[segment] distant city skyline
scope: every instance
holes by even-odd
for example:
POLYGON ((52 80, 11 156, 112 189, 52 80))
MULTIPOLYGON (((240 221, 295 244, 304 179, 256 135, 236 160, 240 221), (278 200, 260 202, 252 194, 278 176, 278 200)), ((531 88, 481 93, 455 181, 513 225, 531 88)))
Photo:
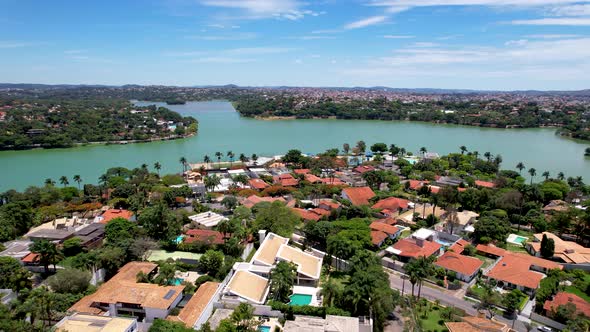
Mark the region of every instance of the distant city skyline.
POLYGON ((590 88, 590 1, 550 0, 365 0, 336 1, 262 0, 167 0, 83 2, 67 0, 56 2, 18 1, 4 0, 0 17, 0 82, 14 83, 122 85, 126 84, 191 86, 236 84, 247 86, 372 87, 495 90, 577 90, 590 88))

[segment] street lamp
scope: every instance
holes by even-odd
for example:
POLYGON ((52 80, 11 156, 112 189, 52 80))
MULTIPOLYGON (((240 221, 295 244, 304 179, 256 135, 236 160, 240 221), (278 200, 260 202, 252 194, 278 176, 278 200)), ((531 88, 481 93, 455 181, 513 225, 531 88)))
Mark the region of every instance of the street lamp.
POLYGON ((404 296, 405 284, 405 280, 409 279, 406 275, 402 275, 401 277, 402 281, 402 294, 401 292, 402 297, 404 296))

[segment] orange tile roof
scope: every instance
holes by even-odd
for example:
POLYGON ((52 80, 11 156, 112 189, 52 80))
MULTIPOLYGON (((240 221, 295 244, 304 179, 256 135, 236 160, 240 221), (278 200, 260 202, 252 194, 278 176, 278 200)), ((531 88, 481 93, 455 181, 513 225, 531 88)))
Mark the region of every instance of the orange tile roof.
POLYGON ((535 266, 547 269, 564 269, 561 265, 548 260, 532 256, 527 254, 515 253, 498 248, 495 249, 503 252, 500 260, 487 274, 487 276, 497 280, 508 282, 512 284, 526 287, 532 289, 538 288, 541 280, 545 275, 542 273, 531 270, 531 267, 535 266))
POLYGON ((452 245, 449 249, 458 254, 461 254, 464 250, 465 246, 470 245, 471 243, 463 239, 459 239, 456 243, 452 245))
POLYGON ((389 235, 394 235, 398 233, 399 229, 396 227, 383 222, 377 221, 375 221, 370 224, 369 228, 376 231, 380 231, 384 232, 389 235))
POLYGON ((382 231, 376 230, 371 230, 371 237, 372 243, 376 246, 377 246, 383 242, 387 237, 388 239, 388 234, 382 231))
POLYGON ((549 232, 542 232, 544 233, 533 234, 537 242, 528 243, 536 252, 540 252, 540 245, 543 235, 546 235, 549 239, 553 239, 555 247, 554 252, 554 256, 559 258, 568 263, 579 264, 586 263, 590 263, 590 248, 587 248, 575 242, 562 240, 561 238, 554 234, 549 232))
POLYGON ((306 220, 312 220, 317 221, 322 218, 322 215, 317 214, 312 211, 307 210, 298 208, 292 208, 293 211, 303 219, 306 220))
POLYGON ((483 261, 476 258, 458 254, 458 253, 448 251, 438 258, 435 264, 448 270, 454 271, 462 274, 466 276, 470 276, 477 272, 482 265, 483 265, 483 261))
POLYGON ((249 180, 249 184, 252 188, 260 190, 261 190, 266 188, 270 186, 264 181, 260 179, 256 178, 257 179, 251 179, 249 180))
POLYGON ((322 199, 324 200, 320 200, 319 205, 325 205, 332 210, 337 209, 342 205, 338 202, 337 202, 327 199, 322 199))
POLYGON ((123 266, 116 275, 106 282, 94 293, 85 297, 70 308, 69 310, 87 313, 93 313, 97 310, 91 306, 93 302, 108 303, 123 303, 138 304, 145 308, 168 309, 177 297, 181 296, 184 286, 161 286, 156 284, 146 283, 138 283, 136 279, 139 272, 148 274, 157 268, 157 264, 146 262, 130 262, 123 266), (173 296, 165 296, 171 292, 173 296))
POLYGON ((311 172, 310 169, 296 169, 295 168, 294 173, 299 174, 307 174, 311 172))
POLYGON ((570 303, 574 304, 576 307, 576 312, 581 313, 587 317, 590 317, 590 305, 587 301, 580 297, 574 294, 563 292, 559 292, 554 296, 552 300, 546 300, 543 306, 544 310, 550 312, 557 311, 558 307, 570 303))
POLYGON ((476 250, 484 253, 499 257, 504 255, 506 251, 503 249, 490 244, 491 245, 487 245, 479 244, 476 246, 476 250))
POLYGON ((419 189, 425 185, 429 183, 429 181, 409 180, 410 186, 409 184, 410 189, 414 190, 418 190, 419 189))
POLYGON ((424 241, 422 246, 419 245, 417 240, 410 238, 406 238, 400 240, 393 245, 393 248, 398 250, 402 253, 398 254, 403 257, 417 258, 422 256, 429 257, 441 249, 441 245, 435 242, 429 241, 424 241))
POLYGON ((185 232, 186 237, 184 239, 184 243, 193 243, 195 242, 211 244, 224 244, 224 238, 222 233, 217 231, 212 230, 198 229, 192 229, 185 232))
POLYGON ((323 180, 315 175, 311 174, 305 174, 305 180, 311 183, 321 183, 322 181, 323 180))
POLYGON ((476 186, 488 188, 494 188, 495 186, 496 185, 492 182, 476 180, 475 183, 476 186))
POLYGON ((187 327, 192 328, 195 324, 202 314, 207 305, 219 287, 220 283, 208 281, 201 285, 185 306, 179 313, 178 316, 169 317, 166 319, 171 318, 168 320, 177 320, 184 323, 187 327), (172 317, 178 317, 176 319, 172 317))
POLYGON ((132 211, 125 210, 121 209, 109 209, 103 213, 101 223, 105 224, 115 218, 123 218, 129 220, 130 220, 133 215, 134 215, 132 211))
POLYGON ((331 215, 331 212, 320 208, 315 208, 311 210, 314 213, 318 214, 322 216, 326 216, 326 217, 331 215))
POLYGON ((391 197, 380 200, 375 204, 371 208, 379 210, 388 209, 393 211, 397 211, 399 209, 407 209, 409 205, 410 201, 405 199, 394 197, 391 197))
POLYGON ((376 169, 372 166, 365 166, 361 165, 356 167, 352 170, 354 171, 362 174, 370 171, 374 171, 376 169))
POLYGON ((35 253, 29 253, 21 259, 22 262, 27 263, 33 263, 38 262, 39 258, 39 254, 35 253))
POLYGON ((279 197, 275 198, 271 197, 262 197, 254 195, 251 195, 242 202, 243 205, 249 208, 251 208, 255 205, 262 202, 269 202, 271 203, 275 201, 279 201, 286 202, 285 198, 279 197))
POLYGON ((281 185, 286 187, 291 186, 297 186, 299 182, 297 179, 291 178, 287 178, 283 179, 280 179, 280 183, 281 185))
POLYGON ((327 177, 329 178, 321 178, 321 180, 324 184, 333 185, 343 185, 346 183, 341 180, 342 179, 336 178, 331 178, 327 177))
POLYGON ((353 205, 358 205, 356 206, 365 205, 370 205, 369 199, 374 198, 375 194, 370 187, 351 187, 343 189, 343 193, 346 195, 353 205))

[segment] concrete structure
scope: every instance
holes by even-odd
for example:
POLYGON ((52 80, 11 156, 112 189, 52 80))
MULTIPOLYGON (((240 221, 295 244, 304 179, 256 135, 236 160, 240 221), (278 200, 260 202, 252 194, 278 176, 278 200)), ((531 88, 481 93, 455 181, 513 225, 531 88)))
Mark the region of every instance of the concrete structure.
POLYGON ((157 264, 146 262, 130 262, 121 268, 118 273, 105 283, 94 293, 83 298, 71 307, 69 311, 92 314, 100 314, 108 311, 111 317, 122 315, 136 317, 140 321, 152 322, 156 318, 163 319, 167 317, 169 313, 182 299, 184 286, 162 286, 155 284, 137 282, 137 274, 141 272, 149 275, 156 274, 157 264))
POLYGON ((194 326, 200 321, 205 321, 210 317, 202 317, 206 315, 206 309, 214 297, 220 285, 219 283, 210 281, 202 284, 195 293, 181 310, 177 316, 168 316, 167 320, 184 323, 189 328, 198 328, 201 326, 194 326))
POLYGON ((488 319, 484 317, 465 316, 460 319, 463 321, 457 322, 445 322, 445 325, 450 332, 479 332, 483 331, 490 332, 512 332, 513 330, 505 324, 497 321, 488 319))
POLYGON ((55 331, 58 332, 134 332, 138 331, 138 327, 137 320, 132 318, 110 317, 75 313, 65 317, 55 325, 55 331))
POLYGON ((587 248, 575 242, 563 240, 553 233, 544 232, 542 233, 534 234, 534 242, 527 243, 525 247, 531 254, 537 257, 540 257, 541 241, 544 235, 553 240, 555 245, 554 254, 553 258, 557 259, 567 264, 577 264, 590 266, 590 248, 587 248))
POLYGON ((268 279, 261 276, 248 270, 240 269, 235 271, 232 277, 222 293, 225 300, 237 300, 241 302, 247 302, 253 304, 261 304, 265 303, 269 290, 270 283, 268 279))
POLYGON ((350 317, 327 315, 325 319, 318 317, 296 316, 294 321, 286 321, 283 330, 285 332, 372 332, 372 322, 369 318, 363 317, 350 317))
POLYGON ((195 226, 199 228, 210 229, 218 225, 220 222, 229 219, 222 215, 208 211, 210 212, 205 212, 194 215, 188 217, 195 225, 195 226))

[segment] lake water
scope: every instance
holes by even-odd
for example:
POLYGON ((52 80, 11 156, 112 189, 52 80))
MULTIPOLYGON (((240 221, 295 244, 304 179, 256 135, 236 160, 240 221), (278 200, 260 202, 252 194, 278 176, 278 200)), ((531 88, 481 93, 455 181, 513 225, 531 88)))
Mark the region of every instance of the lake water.
MULTIPOLYGON (((562 171, 568 176, 581 176, 590 181, 590 158, 584 157, 584 150, 589 144, 556 136, 553 129, 497 129, 410 122, 344 120, 259 120, 240 117, 230 103, 221 101, 191 103, 165 106, 184 115, 189 115, 199 119, 199 131, 197 136, 181 140, 121 145, 102 145, 86 146, 64 149, 13 151, 0 151, 0 192, 12 188, 21 190, 30 185, 43 185, 44 179, 51 178, 56 181, 63 175, 67 176, 73 185, 72 177, 78 173, 86 183, 98 183, 98 178, 108 167, 121 166, 131 168, 146 164, 151 168, 156 161, 162 164, 162 173, 181 172, 180 157, 185 156, 189 162, 202 162, 203 155, 209 155, 213 160, 215 151, 225 153, 231 149, 237 157, 241 152, 249 156, 254 153, 264 157, 284 153, 291 148, 296 148, 305 153, 318 153, 334 147, 341 148, 343 143, 348 143, 352 146, 359 140, 364 140, 368 146, 376 142, 393 143, 415 153, 423 146, 431 151, 443 154, 459 150, 459 146, 464 145, 471 151, 478 150, 482 156, 485 151, 502 155, 504 168, 513 169, 520 160, 528 167, 536 167, 538 176, 547 169, 553 176, 562 171)), ((156 104, 165 105, 161 103, 138 102, 138 105, 156 104)))

